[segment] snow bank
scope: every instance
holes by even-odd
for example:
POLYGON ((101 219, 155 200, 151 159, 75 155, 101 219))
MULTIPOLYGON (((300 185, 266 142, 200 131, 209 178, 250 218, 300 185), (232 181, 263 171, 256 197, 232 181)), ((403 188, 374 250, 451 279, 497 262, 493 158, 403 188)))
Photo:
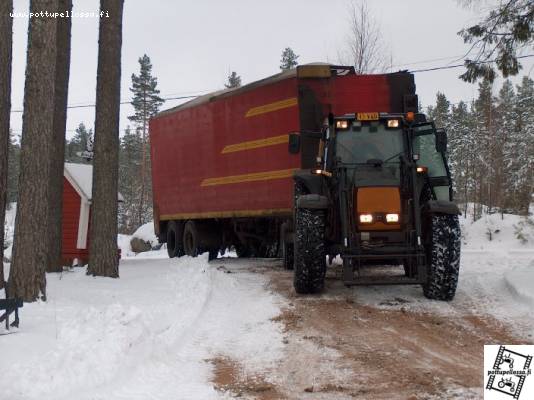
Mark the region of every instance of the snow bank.
POLYGON ((462 250, 534 250, 534 221, 530 218, 520 216, 511 214, 486 214, 474 222, 469 216, 467 219, 462 216, 460 220, 462 232, 462 250))
POLYGON ((505 273, 504 278, 507 285, 510 291, 516 298, 527 305, 534 306, 534 261, 525 267, 516 267, 505 273))
POLYGON ((121 258, 125 258, 135 256, 135 253, 132 251, 130 243, 131 237, 130 235, 120 234, 118 234, 117 243, 117 244, 121 251, 121 258))
POLYGON ((229 274, 217 269, 217 264, 208 264, 206 254, 195 259, 184 257, 177 259, 122 259, 120 267, 120 279, 86 277, 84 268, 75 268, 73 272, 47 275, 48 302, 25 304, 21 312, 21 326, 16 334, 1 336, 0 379, 1 397, 12 400, 49 399, 163 399, 220 399, 211 382, 213 364, 209 360, 219 357, 228 357, 244 365, 252 372, 276 365, 283 352, 283 336, 280 325, 270 320, 279 314, 282 300, 265 289, 266 277, 249 272, 229 274))
POLYGON ((158 240, 154 232, 154 225, 153 221, 150 221, 137 229, 132 236, 132 238, 135 237, 140 239, 151 244, 152 247, 158 245, 158 240))

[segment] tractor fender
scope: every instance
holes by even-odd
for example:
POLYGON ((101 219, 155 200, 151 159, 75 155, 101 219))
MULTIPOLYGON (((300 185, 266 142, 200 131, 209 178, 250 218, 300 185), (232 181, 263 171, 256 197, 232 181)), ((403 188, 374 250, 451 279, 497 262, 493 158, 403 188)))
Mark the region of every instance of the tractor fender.
POLYGON ((425 205, 423 209, 425 213, 434 213, 454 215, 460 215, 461 213, 458 207, 454 202, 443 200, 429 200, 425 205))
POLYGON ((322 175, 312 174, 310 170, 298 170, 294 172, 293 178, 295 182, 301 185, 305 188, 308 193, 315 194, 322 194, 323 190, 322 191, 323 185, 323 179, 322 175))
POLYGON ((328 197, 316 194, 308 194, 306 195, 302 195, 298 197, 297 202, 297 208, 306 209, 327 209, 329 205, 328 197))

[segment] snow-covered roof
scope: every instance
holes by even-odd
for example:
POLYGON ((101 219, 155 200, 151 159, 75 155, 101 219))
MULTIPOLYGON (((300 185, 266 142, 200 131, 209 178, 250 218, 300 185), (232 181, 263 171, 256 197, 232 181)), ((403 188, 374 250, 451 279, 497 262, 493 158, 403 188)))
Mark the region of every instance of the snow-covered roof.
MULTIPOLYGON (((65 163, 64 173, 66 177, 73 186, 80 196, 84 197, 88 201, 90 201, 92 196, 92 177, 93 169, 92 165, 85 164, 69 163, 65 163)), ((118 201, 124 201, 122 196, 119 192, 118 197, 118 201)))

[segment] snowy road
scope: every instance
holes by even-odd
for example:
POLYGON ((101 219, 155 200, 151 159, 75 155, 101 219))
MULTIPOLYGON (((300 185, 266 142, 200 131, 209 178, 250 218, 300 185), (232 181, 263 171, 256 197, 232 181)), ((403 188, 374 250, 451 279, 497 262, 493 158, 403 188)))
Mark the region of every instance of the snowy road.
POLYGON ((14 335, 0 336, 0 399, 214 399, 218 398, 299 399, 401 399, 482 398, 482 344, 533 343, 534 328, 532 305, 511 289, 504 276, 510 269, 529 264, 533 253, 480 252, 464 251, 459 290, 456 299, 450 304, 425 300, 419 287, 414 286, 345 288, 335 276, 340 272, 334 268, 328 274, 326 294, 309 297, 295 296, 291 286, 291 273, 282 269, 278 260, 219 259, 208 264, 205 258, 193 259, 137 258, 121 260, 121 278, 117 280, 86 277, 82 268, 60 275, 48 274, 49 302, 24 305, 20 330, 14 335))

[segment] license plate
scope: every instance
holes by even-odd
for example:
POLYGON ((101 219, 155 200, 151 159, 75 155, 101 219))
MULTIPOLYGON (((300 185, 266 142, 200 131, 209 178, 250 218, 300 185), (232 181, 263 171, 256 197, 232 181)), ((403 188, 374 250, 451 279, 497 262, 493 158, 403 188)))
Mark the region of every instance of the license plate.
POLYGON ((378 120, 379 118, 379 113, 377 112, 368 112, 366 113, 357 113, 357 119, 361 121, 374 120, 378 120))

